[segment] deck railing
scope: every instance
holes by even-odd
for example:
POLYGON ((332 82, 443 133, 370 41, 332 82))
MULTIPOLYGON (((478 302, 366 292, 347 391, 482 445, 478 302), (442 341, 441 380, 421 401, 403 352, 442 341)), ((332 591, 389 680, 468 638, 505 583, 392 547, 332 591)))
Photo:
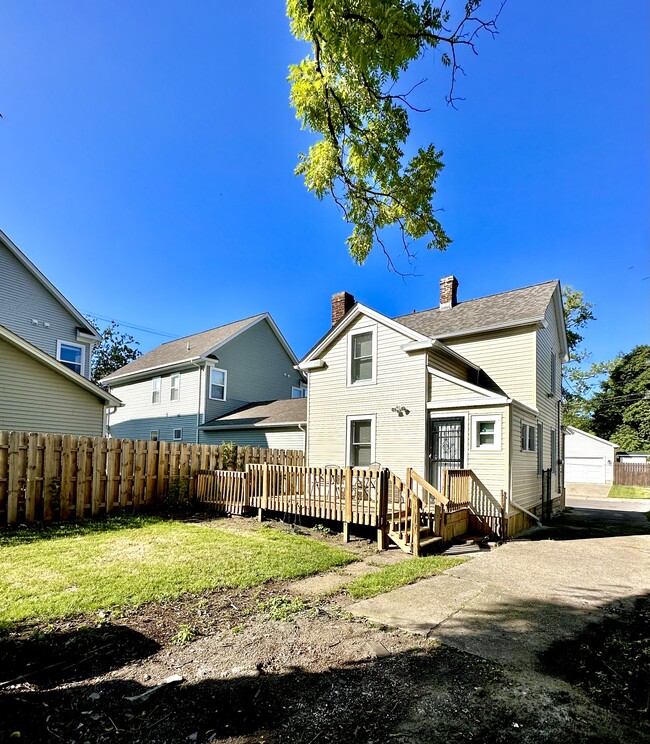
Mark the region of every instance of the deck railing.
POLYGON ((476 526, 497 535, 503 539, 506 535, 505 492, 501 490, 501 501, 497 500, 485 485, 472 470, 464 469, 462 470, 449 470, 445 472, 445 483, 446 495, 449 500, 448 510, 452 511, 464 508, 469 508, 476 522, 476 526))

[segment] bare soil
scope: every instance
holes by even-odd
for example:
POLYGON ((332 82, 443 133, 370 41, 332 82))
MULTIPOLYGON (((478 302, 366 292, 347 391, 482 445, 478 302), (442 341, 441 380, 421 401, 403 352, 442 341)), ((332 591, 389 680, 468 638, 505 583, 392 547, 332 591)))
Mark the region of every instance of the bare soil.
MULTIPOLYGON (((619 618, 617 642, 607 649, 612 627, 592 626, 585 636, 549 651, 544 661, 546 671, 517 672, 425 639, 353 619, 345 614, 346 596, 339 592, 341 571, 312 580, 312 584, 285 582, 248 590, 221 591, 165 603, 153 603, 133 611, 16 628, 0 641, 0 741, 53 742, 228 742, 234 743, 415 742, 650 742, 650 729, 643 711, 645 688, 620 685, 619 677, 648 656, 648 608, 642 603, 630 619, 619 618), (183 678, 155 690, 147 699, 132 700, 174 675, 183 678), (622 643, 627 651, 626 667, 615 668, 613 656, 620 657, 622 643), (603 673, 609 681, 603 694, 603 673), (318 584, 327 596, 318 596, 318 584)), ((369 565, 375 561, 365 540, 352 544, 369 565)))

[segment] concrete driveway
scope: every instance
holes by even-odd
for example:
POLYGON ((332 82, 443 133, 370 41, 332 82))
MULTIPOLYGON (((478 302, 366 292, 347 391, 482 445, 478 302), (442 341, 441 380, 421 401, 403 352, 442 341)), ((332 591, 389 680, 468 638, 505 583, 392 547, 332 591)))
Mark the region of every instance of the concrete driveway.
POLYGON ((636 597, 650 592, 650 524, 644 513, 650 510, 650 501, 575 500, 553 527, 540 529, 487 553, 482 553, 443 574, 371 599, 356 603, 349 608, 352 613, 386 625, 433 637, 462 650, 517 667, 536 665, 538 654, 556 641, 576 635, 586 624, 616 610, 636 597))

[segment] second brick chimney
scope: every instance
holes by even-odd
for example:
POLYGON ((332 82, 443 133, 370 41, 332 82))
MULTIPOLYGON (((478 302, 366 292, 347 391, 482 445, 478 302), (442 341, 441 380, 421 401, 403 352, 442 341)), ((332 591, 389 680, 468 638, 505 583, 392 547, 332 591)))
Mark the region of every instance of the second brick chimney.
POLYGON ((333 295, 331 300, 332 316, 332 326, 336 325, 353 306, 355 304, 355 300, 354 296, 347 292, 340 292, 333 295))
POLYGON ((446 310, 454 307, 457 303, 457 291, 459 283, 455 276, 451 275, 440 280, 440 301, 439 310, 446 310))

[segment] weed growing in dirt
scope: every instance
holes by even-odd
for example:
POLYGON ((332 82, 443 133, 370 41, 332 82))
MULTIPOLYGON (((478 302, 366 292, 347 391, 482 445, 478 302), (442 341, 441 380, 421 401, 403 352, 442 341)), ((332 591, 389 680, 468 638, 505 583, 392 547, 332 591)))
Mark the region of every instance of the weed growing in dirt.
POLYGON ((292 620, 293 616, 299 613, 305 612, 309 610, 313 613, 313 608, 302 599, 295 597, 282 596, 273 598, 264 602, 260 603, 259 608, 265 618, 274 621, 287 621, 292 620))
POLYGON ((412 583, 419 579, 437 574, 463 562, 463 559, 449 558, 441 556, 431 556, 420 558, 413 558, 387 567, 377 572, 363 575, 349 584, 346 589, 347 593, 355 599, 363 599, 373 597, 392 590, 404 585, 412 583))
POLYGON ((172 638, 171 641, 174 645, 183 645, 193 640, 197 637, 197 632, 193 626, 186 624, 180 624, 178 631, 172 638))

